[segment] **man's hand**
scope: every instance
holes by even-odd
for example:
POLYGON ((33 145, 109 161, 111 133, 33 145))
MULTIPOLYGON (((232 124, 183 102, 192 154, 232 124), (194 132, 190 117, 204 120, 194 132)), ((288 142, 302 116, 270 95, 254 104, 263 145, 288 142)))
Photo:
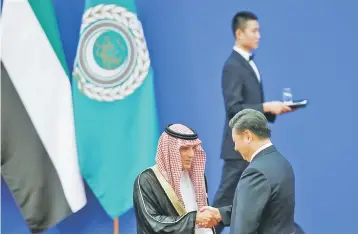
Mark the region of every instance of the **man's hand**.
POLYGON ((196 220, 196 224, 201 228, 210 228, 216 225, 218 222, 215 218, 214 214, 211 211, 207 210, 201 210, 197 212, 196 220))
POLYGON ((263 105, 264 112, 268 112, 274 114, 274 115, 278 115, 292 111, 292 109, 288 106, 282 102, 278 101, 273 101, 271 102, 265 102, 263 105))
POLYGON ((214 217, 217 222, 220 222, 222 219, 221 215, 218 209, 219 208, 215 208, 210 206, 205 206, 201 208, 200 207, 200 212, 209 211, 212 213, 214 217))

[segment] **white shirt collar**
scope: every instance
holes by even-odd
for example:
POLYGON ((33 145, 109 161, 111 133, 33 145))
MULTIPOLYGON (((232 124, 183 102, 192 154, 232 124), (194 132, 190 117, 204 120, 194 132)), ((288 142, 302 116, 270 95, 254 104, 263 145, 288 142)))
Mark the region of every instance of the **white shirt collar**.
POLYGON ((272 144, 273 143, 269 143, 267 144, 266 144, 262 146, 258 149, 252 154, 251 160, 250 163, 258 153, 267 148, 271 146, 272 144))
POLYGON ((248 61, 249 61, 251 55, 252 54, 242 49, 235 45, 233 49, 241 55, 248 61))

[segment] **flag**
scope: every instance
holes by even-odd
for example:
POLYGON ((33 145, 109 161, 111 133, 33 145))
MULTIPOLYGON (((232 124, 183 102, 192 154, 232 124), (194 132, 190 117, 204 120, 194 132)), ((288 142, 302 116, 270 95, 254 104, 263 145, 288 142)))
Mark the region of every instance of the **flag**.
POLYGON ((52 0, 26 0, 22 1, 4 1, 1 23, 2 32, 1 71, 1 106, 2 110, 1 127, 1 172, 13 195, 32 233, 41 232, 58 223, 72 213, 81 209, 86 203, 86 199, 83 181, 79 169, 75 139, 74 121, 70 79, 66 72, 67 69, 57 27, 52 0))
POLYGON ((141 23, 137 17, 135 4, 135 0, 86 0, 80 31, 80 36, 74 65, 73 82, 74 110, 77 142, 81 172, 87 183, 109 216, 116 218, 132 207, 133 186, 136 176, 144 169, 154 164, 158 137, 158 129, 153 78, 149 55, 141 23))

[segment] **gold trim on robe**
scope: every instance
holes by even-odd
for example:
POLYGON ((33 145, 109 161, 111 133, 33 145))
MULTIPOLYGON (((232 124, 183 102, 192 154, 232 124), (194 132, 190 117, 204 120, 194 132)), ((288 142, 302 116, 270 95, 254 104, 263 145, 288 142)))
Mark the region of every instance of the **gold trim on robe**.
MULTIPOLYGON (((171 185, 167 181, 164 177, 159 170, 157 165, 155 165, 151 167, 155 175, 158 180, 164 191, 168 197, 172 205, 173 205, 179 216, 183 216, 183 215, 187 214, 187 211, 186 210, 180 202, 180 201, 177 195, 171 185)), ((217 234, 216 233, 215 227, 212 227, 213 234, 217 234)), ((204 179, 204 184, 206 188, 206 186, 205 181, 204 179)))
POLYGON ((157 165, 155 165, 152 167, 151 168, 155 174, 155 175, 163 189, 166 194, 174 207, 179 215, 180 216, 187 214, 187 212, 185 208, 184 208, 174 190, 167 180, 164 177, 159 170, 157 165))

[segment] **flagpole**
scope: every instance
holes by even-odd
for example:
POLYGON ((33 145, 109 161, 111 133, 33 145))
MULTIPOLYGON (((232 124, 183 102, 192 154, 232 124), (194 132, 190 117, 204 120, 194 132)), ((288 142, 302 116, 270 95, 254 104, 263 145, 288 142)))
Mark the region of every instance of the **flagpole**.
POLYGON ((118 217, 113 220, 114 224, 114 234, 119 234, 119 218, 118 217))

